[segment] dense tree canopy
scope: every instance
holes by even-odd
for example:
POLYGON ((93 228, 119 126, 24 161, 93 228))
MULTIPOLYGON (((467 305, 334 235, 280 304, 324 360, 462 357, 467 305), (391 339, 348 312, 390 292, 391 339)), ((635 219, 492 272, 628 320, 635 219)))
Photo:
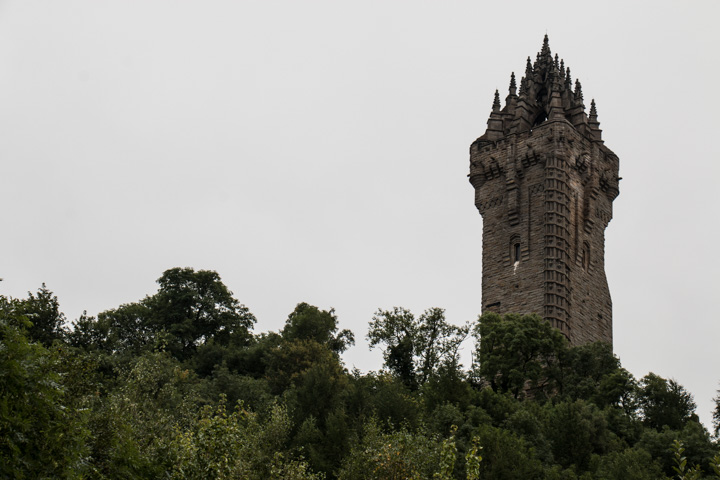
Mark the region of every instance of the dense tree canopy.
POLYGON ((408 385, 414 387, 425 384, 441 366, 456 366, 458 359, 458 349, 468 332, 469 326, 460 327, 447 323, 444 310, 437 308, 428 309, 416 319, 410 311, 399 307, 395 307, 391 310, 378 310, 371 321, 367 336, 371 347, 381 344, 385 345, 384 352, 385 364, 389 370, 396 374, 408 385))
POLYGON ((342 329, 335 313, 302 302, 289 314, 281 331, 252 334, 255 317, 233 297, 215 272, 178 268, 164 272, 155 295, 102 312, 95 318, 82 314, 69 330, 56 297, 45 286, 21 300, 0 296, 0 476, 4 478, 112 478, 385 479, 619 479, 720 478, 718 434, 720 392, 715 405, 715 440, 697 418, 693 397, 678 382, 650 373, 637 382, 606 344, 571 345, 539 316, 485 314, 472 325, 456 326, 447 321, 444 310, 432 307, 416 317, 406 309, 379 310, 370 321, 367 336, 372 346, 382 346, 386 365, 378 372, 347 371, 340 354, 353 344, 353 333, 342 329), (467 371, 457 361, 460 345, 470 331, 474 339, 474 365, 467 371))

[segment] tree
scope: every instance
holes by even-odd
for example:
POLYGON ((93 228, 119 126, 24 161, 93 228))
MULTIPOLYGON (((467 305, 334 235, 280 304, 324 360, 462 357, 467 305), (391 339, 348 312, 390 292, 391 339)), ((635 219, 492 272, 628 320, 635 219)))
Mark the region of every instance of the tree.
POLYGON ((247 341, 250 337, 250 332, 256 320, 246 307, 242 305, 232 296, 232 292, 223 284, 217 272, 206 270, 195 271, 191 268, 174 268, 165 271, 158 281, 160 287, 158 293, 146 300, 151 312, 150 326, 157 332, 162 331, 169 333, 169 349, 177 358, 183 360, 189 358, 199 346, 210 341, 224 345, 233 340, 247 341))
POLYGON ((506 429, 498 428, 488 425, 481 425, 472 434, 477 437, 477 445, 482 446, 482 461, 477 469, 480 478, 517 480, 533 478, 539 478, 542 470, 541 462, 535 456, 533 451, 524 440, 506 429))
POLYGON ((444 310, 439 308, 429 308, 417 320, 408 309, 395 307, 391 310, 378 310, 370 323, 367 337, 372 348, 380 344, 385 344, 384 355, 386 367, 400 378, 409 386, 414 387, 425 384, 439 369, 441 365, 450 365, 457 368, 458 348, 467 335, 469 326, 457 327, 446 322, 444 310))
POLYGON ((308 465, 301 458, 293 459, 292 452, 287 451, 286 446, 291 427, 290 420, 284 407, 276 406, 272 408, 266 421, 262 421, 258 415, 239 406, 235 411, 228 413, 224 404, 215 407, 207 406, 200 412, 200 418, 185 430, 177 428, 169 446, 169 451, 172 463, 167 476, 173 479, 233 479, 240 478, 252 480, 320 480, 322 477, 309 471, 308 465))
POLYGON ((691 420, 698 421, 695 412, 696 405, 691 394, 687 391, 673 379, 667 380, 653 373, 649 373, 640 382, 640 388, 638 394, 638 400, 643 418, 643 422, 646 426, 659 430, 665 425, 674 430, 682 430, 686 423, 691 420))
POLYGON ((475 358, 479 373, 490 385, 493 390, 499 392, 511 392, 516 399, 524 395, 526 386, 530 387, 536 394, 544 391, 548 386, 553 387, 558 378, 559 360, 565 353, 568 347, 566 338, 556 329, 552 328, 548 322, 536 315, 525 315, 507 314, 503 316, 491 312, 481 316, 473 332, 477 340, 475 358))
POLYGON ((406 428, 401 428, 396 431, 385 433, 376 418, 370 418, 364 426, 361 437, 353 447, 351 453, 346 457, 337 477, 342 480, 399 480, 419 478, 433 478, 433 474, 437 472, 442 462, 441 442, 422 431, 414 432, 410 431, 406 428))
POLYGON ((0 478, 82 478, 86 453, 85 443, 88 433, 83 423, 83 415, 69 401, 64 383, 63 370, 57 351, 47 349, 40 343, 31 341, 28 331, 34 327, 25 315, 19 314, 13 300, 0 296, 0 478))
POLYGON ((601 457, 598 457, 598 464, 594 473, 594 478, 601 480, 656 480, 664 477, 660 467, 652 458, 649 452, 639 448, 629 448, 619 452, 611 452, 601 457))
POLYGON ((288 317, 282 332, 283 338, 288 341, 301 340, 312 340, 327 347, 337 354, 344 352, 348 347, 354 344, 354 335, 350 330, 344 329, 338 333, 338 321, 333 309, 326 311, 303 302, 297 305, 295 309, 288 317))
POLYGON ((603 454, 608 450, 610 438, 605 419, 595 406, 587 403, 582 400, 571 402, 562 402, 555 405, 547 404, 548 414, 545 430, 547 436, 550 441, 555 461, 564 467, 568 468, 574 465, 578 471, 587 471, 592 454, 603 454))
POLYGON ((601 342, 595 342, 582 345, 569 347, 561 358, 561 369, 556 377, 559 393, 563 396, 572 400, 581 399, 591 401, 600 408, 608 406, 621 407, 628 414, 634 413, 636 407, 634 397, 637 386, 634 377, 628 371, 621 367, 619 359, 613 354, 611 345, 601 342))
MULTIPOLYGON (((198 348, 210 344, 225 346, 232 344, 246 345, 252 338, 250 331, 256 320, 250 311, 233 297, 231 291, 224 285, 216 272, 205 270, 195 271, 191 268, 174 268, 165 271, 158 281, 159 289, 157 293, 138 302, 122 305, 118 308, 99 313, 97 320, 84 316, 75 323, 71 343, 91 350, 96 349, 112 354, 124 354, 135 355, 161 345, 181 361, 187 360, 197 353, 198 348)), ((213 369, 209 366, 208 373, 213 369)))
POLYGON ((63 340, 66 334, 65 326, 66 318, 59 308, 59 303, 57 298, 43 283, 36 295, 28 291, 28 298, 15 300, 13 302, 17 313, 26 317, 33 324, 27 329, 27 333, 30 340, 39 342, 48 347, 56 340, 63 340))
POLYGON ((386 346, 383 352, 386 367, 401 379, 407 386, 415 386, 414 341, 415 343, 416 326, 414 316, 410 311, 399 307, 393 307, 392 311, 379 310, 373 317, 367 336, 371 348, 383 342, 386 346))
POLYGON ((713 412, 713 418, 714 434, 716 437, 720 437, 720 388, 717 392, 717 395, 714 399, 715 404, 715 408, 713 412))

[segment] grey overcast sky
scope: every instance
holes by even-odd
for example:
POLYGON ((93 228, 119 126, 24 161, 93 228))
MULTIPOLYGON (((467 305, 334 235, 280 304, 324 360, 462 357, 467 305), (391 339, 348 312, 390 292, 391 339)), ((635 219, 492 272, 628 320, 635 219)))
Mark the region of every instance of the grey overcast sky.
POLYGON ((70 320, 138 300, 156 291, 155 280, 168 268, 179 266, 216 270, 238 299, 259 317, 256 332, 279 329, 298 301, 336 309, 342 328, 352 328, 359 342, 344 355, 346 365, 366 371, 381 367, 381 352, 368 350, 364 338, 374 310, 399 305, 420 313, 427 307, 444 307, 451 323, 473 321, 481 311, 481 218, 473 204, 473 190, 467 180, 469 144, 484 132, 496 87, 504 99, 512 70, 522 76, 527 56, 535 57, 547 32, 551 48, 581 81, 586 99, 595 98, 606 144, 620 157, 621 192, 606 234, 606 268, 614 304, 614 347, 624 366, 639 378, 651 371, 677 380, 696 396, 700 418, 709 426, 713 397, 720 381, 720 261, 719 257, 720 97, 717 93, 720 3, 713 1, 508 2, 424 1, 368 1, 0 0, 0 200, 3 207, 0 243, 0 293, 21 298, 46 282, 70 320))

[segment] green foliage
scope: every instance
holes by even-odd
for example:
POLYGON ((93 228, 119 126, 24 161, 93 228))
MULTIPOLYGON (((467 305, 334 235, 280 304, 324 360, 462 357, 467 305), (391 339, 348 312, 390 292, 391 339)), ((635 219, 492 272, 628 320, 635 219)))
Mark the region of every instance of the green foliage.
POLYGON ((84 316, 73 325, 76 332, 71 337, 70 343, 89 350, 101 351, 107 354, 123 354, 130 357, 160 346, 166 349, 181 361, 190 359, 200 347, 213 343, 218 345, 245 344, 251 340, 250 330, 255 322, 254 316, 233 297, 216 272, 204 270, 195 271, 191 268, 174 268, 164 272, 158 281, 159 289, 157 293, 136 303, 127 304, 99 314, 97 320, 84 316))
POLYGON ((475 432, 478 445, 482 446, 483 457, 479 467, 479 478, 515 479, 522 480, 537 478, 542 474, 542 464, 535 456, 533 451, 523 439, 507 430, 487 425, 481 425, 475 432))
POLYGON ((469 332, 469 326, 457 327, 446 322, 444 309, 430 308, 417 318, 407 309, 395 307, 391 310, 378 310, 370 323, 367 337, 371 348, 381 344, 386 345, 383 352, 386 367, 412 389, 425 384, 441 367, 458 369, 458 348, 469 332))
POLYGON ((534 396, 541 397, 554 391, 552 380, 558 377, 559 359, 567 349, 567 339, 557 330, 552 328, 547 321, 536 315, 516 315, 510 314, 502 316, 494 313, 488 313, 481 316, 473 332, 477 340, 475 358, 479 373, 490 385, 493 390, 500 393, 509 392, 516 398, 522 398, 526 393, 525 387, 529 386, 534 396))
POLYGON ((82 478, 87 454, 85 443, 88 437, 82 414, 70 404, 66 389, 63 384, 62 367, 58 351, 45 349, 41 344, 30 341, 28 330, 33 328, 32 323, 19 313, 12 300, 0 296, 0 477, 21 479, 26 478, 82 478))
POLYGON ((688 468, 687 459, 683 454, 685 450, 683 447, 681 442, 677 440, 674 440, 671 448, 673 455, 675 464, 673 469, 677 475, 678 480, 699 480, 702 474, 698 464, 688 468))
MULTIPOLYGON (((637 383, 608 346, 600 343, 569 347, 564 337, 538 316, 487 314, 472 331, 476 339, 474 371, 466 373, 458 362, 458 349, 469 328, 447 324, 443 309, 429 309, 417 318, 406 309, 378 310, 369 326, 368 341, 383 348, 386 371, 364 373, 345 370, 340 355, 354 341, 351 331, 340 330, 336 314, 302 302, 289 315, 281 332, 250 333, 255 317, 233 297, 215 272, 176 268, 163 273, 156 295, 100 313, 96 319, 83 314, 67 332, 57 299, 45 286, 24 300, 0 298, 0 478, 238 478, 259 479, 378 478, 615 480, 720 477, 720 455, 708 431, 697 420, 693 398, 678 382, 650 374, 637 383)), ((720 427, 720 391, 714 418, 716 438, 720 427)))
POLYGON ((618 452, 611 452, 603 456, 595 456, 593 459, 596 464, 594 471, 594 478, 601 480, 655 480, 664 478, 662 470, 658 464, 654 462, 649 452, 638 448, 631 448, 618 452))
POLYGON ((118 379, 118 386, 104 396, 96 396, 91 401, 92 412, 89 419, 89 424, 93 434, 90 444, 95 474, 103 478, 154 478, 169 468, 167 453, 168 444, 176 425, 188 425, 192 423, 196 412, 202 403, 203 383, 189 370, 182 368, 178 361, 166 352, 152 352, 134 359, 133 364, 124 368, 118 379))
POLYGON ((620 360, 613 354, 611 345, 599 342, 582 345, 567 348, 561 359, 562 368, 557 373, 556 377, 559 393, 566 398, 587 400, 602 408, 609 406, 620 407, 630 414, 636 407, 634 402, 636 383, 632 375, 620 366, 620 360))
POLYGON ((296 341, 311 340, 328 348, 335 353, 341 353, 354 344, 354 334, 349 330, 345 329, 338 333, 337 318, 333 310, 325 311, 306 303, 299 303, 294 311, 289 315, 282 333, 283 338, 288 341, 296 341))
POLYGON ((169 477, 175 479, 230 479, 241 478, 251 480, 278 479, 320 479, 320 476, 310 473, 306 463, 288 454, 285 449, 291 426, 286 410, 279 406, 273 408, 266 422, 261 421, 257 414, 244 410, 241 406, 228 415, 225 405, 221 403, 218 407, 205 407, 201 412, 199 420, 186 430, 176 428, 168 452, 171 462, 169 477))
POLYGON ((36 295, 29 291, 27 299, 13 300, 14 308, 17 314, 25 316, 32 324, 27 330, 27 334, 30 341, 38 342, 49 348, 55 340, 63 340, 67 332, 65 328, 66 319, 64 314, 60 311, 58 299, 43 283, 36 295))
POLYGON ((457 456, 457 447, 455 443, 455 433, 458 429, 454 424, 451 428, 451 436, 441 441, 439 471, 435 472, 432 479, 443 480, 451 480, 457 456))
POLYGON ((696 405, 691 394, 673 380, 667 380, 653 373, 650 373, 641 380, 638 398, 639 405, 642 412, 644 425, 660 430, 665 426, 675 430, 681 430, 688 421, 697 419, 695 412, 696 405))
POLYGON ((684 449, 683 455, 687 458, 688 464, 693 465, 707 466, 710 460, 716 452, 708 433, 702 425, 694 421, 689 421, 681 431, 673 430, 666 426, 660 431, 650 428, 644 429, 641 437, 635 446, 647 451, 661 466, 665 474, 669 476, 673 474, 674 461, 671 455, 668 455, 669 447, 676 439, 680 442, 684 449))
POLYGON ((466 479, 469 480, 479 480, 480 476, 480 465, 483 457, 480 455, 482 448, 479 444, 479 437, 473 437, 472 442, 472 447, 467 452, 465 457, 466 479))
POLYGON ((717 478, 720 478, 720 451, 713 456, 713 457, 709 463, 709 465, 717 478))
POLYGON ((361 439, 351 450, 338 474, 338 478, 344 480, 394 480, 424 478, 432 478, 441 462, 441 446, 437 440, 421 431, 413 432, 404 427, 388 433, 383 432, 379 422, 371 418, 364 426, 361 439))
POLYGON ((574 467, 578 471, 582 472, 587 471, 592 454, 603 454, 608 451, 610 444, 609 433, 606 426, 605 419, 599 410, 593 405, 581 400, 571 402, 563 402, 553 406, 548 406, 547 424, 545 428, 546 434, 552 445, 552 450, 555 461, 565 468, 574 467))
POLYGON ((360 419, 375 417, 381 421, 387 426, 404 424, 415 429, 419 425, 422 412, 422 406, 415 393, 410 390, 400 379, 393 375, 386 373, 377 373, 371 372, 365 375, 356 372, 350 378, 349 390, 344 398, 344 402, 347 406, 349 413, 360 419))

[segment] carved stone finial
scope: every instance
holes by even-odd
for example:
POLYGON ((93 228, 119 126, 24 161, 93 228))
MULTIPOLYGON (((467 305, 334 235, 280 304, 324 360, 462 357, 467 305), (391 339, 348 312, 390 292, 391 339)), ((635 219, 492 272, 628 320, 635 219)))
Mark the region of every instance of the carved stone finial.
POLYGON ((590 117, 591 119, 595 119, 597 118, 597 114, 596 105, 594 99, 591 100, 590 117))
POLYGON ((543 44, 541 51, 542 56, 550 55, 551 54, 549 46, 549 39, 547 34, 545 34, 543 44))
POLYGON ((516 89, 517 91, 515 75, 513 71, 511 74, 511 76, 509 88, 509 94, 512 95, 516 95, 516 89))
POLYGON ((496 88, 494 99, 492 111, 495 112, 499 112, 501 108, 499 92, 496 88))
POLYGON ((581 84, 579 80, 576 80, 575 85, 575 101, 581 104, 583 103, 583 96, 581 84))

